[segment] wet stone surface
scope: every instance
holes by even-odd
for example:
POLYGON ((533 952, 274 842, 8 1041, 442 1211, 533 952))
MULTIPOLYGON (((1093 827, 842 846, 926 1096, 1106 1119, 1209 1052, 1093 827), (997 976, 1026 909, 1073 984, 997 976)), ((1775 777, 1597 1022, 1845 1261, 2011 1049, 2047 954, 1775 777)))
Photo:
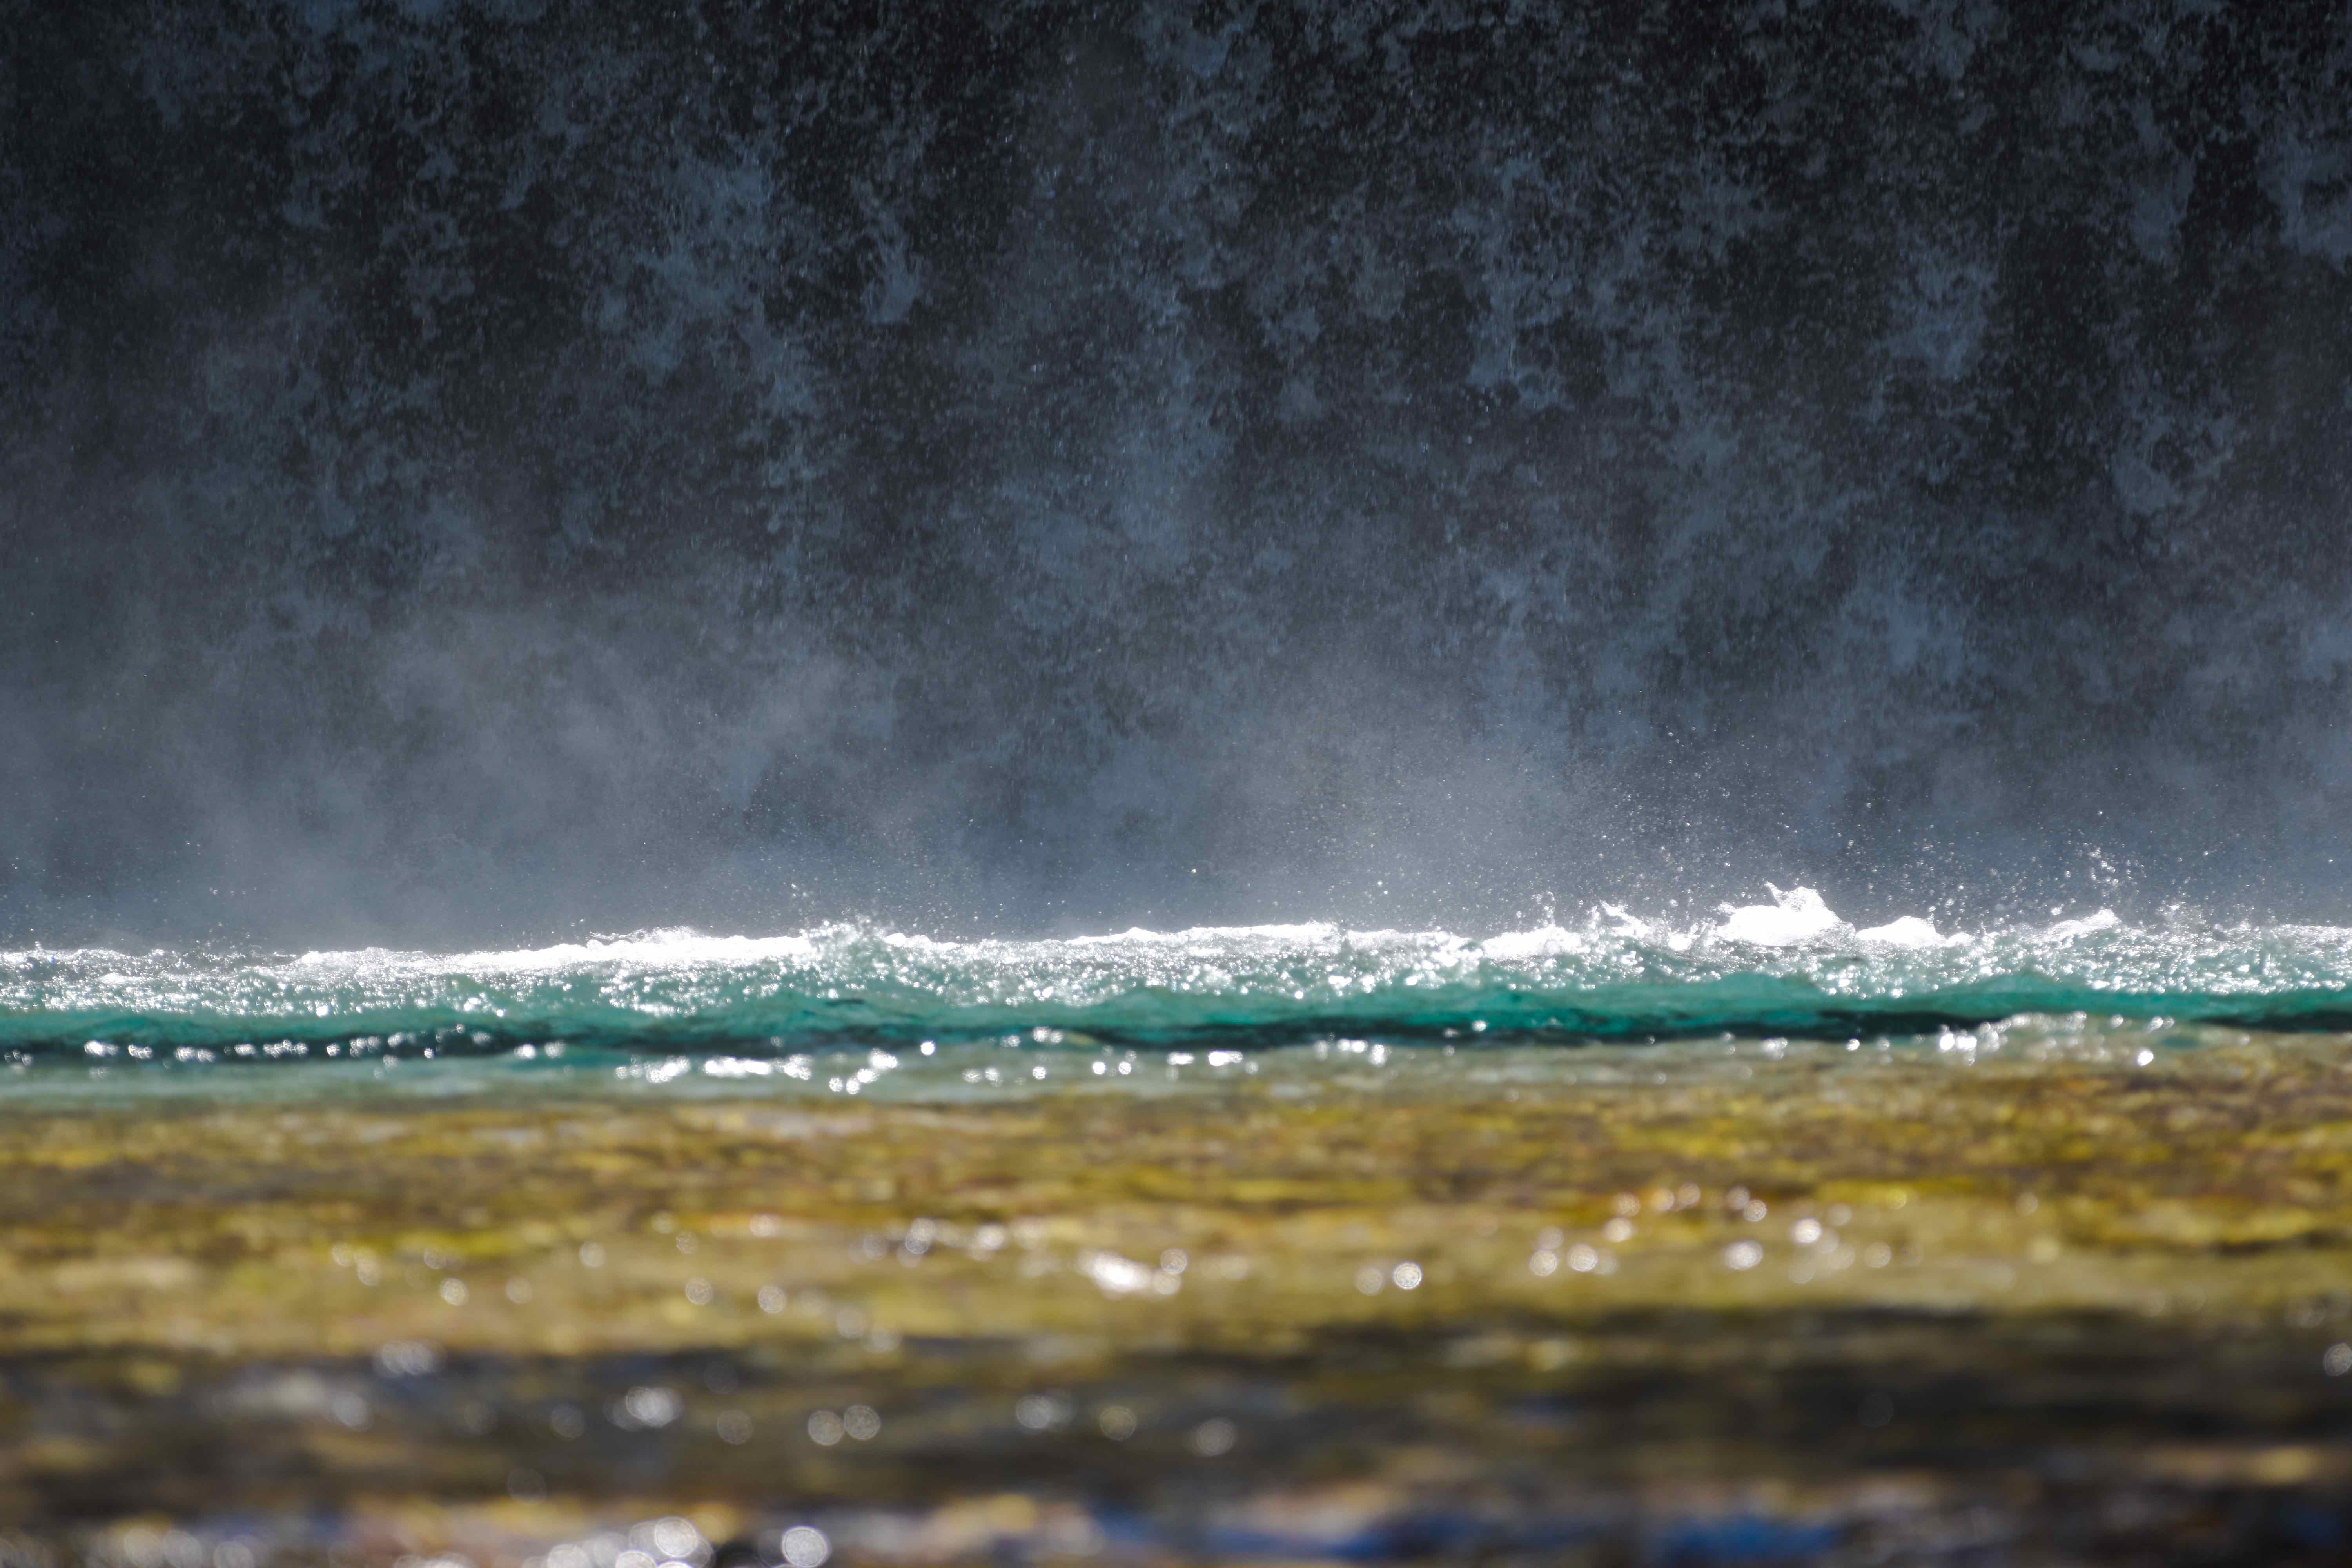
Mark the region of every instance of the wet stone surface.
POLYGON ((1190 1064, 1128 1052, 1129 1089, 1083 1053, 972 1053, 886 1097, 854 1100, 796 1082, 705 1094, 602 1074, 391 1097, 213 1089, 126 1103, 60 1078, 28 1084, 0 1109, 0 1502, 12 1561, 207 1568, 461 1557, 484 1568, 654 1568, 667 1561, 1199 1560, 2329 1562, 2352 1537, 2352 1044, 2336 1037, 2172 1037, 2023 1026, 1994 1038, 1828 1047, 1738 1040, 1581 1052, 1297 1049, 1190 1064), (1052 1071, 992 1098, 964 1074, 1018 1055, 1052 1071))

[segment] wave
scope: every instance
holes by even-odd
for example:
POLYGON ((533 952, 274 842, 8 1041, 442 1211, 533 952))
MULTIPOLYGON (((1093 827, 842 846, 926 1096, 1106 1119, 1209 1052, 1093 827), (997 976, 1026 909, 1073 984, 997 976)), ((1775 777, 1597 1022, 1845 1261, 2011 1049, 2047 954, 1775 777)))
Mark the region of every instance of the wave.
POLYGON ((1554 924, 1476 937, 1439 931, 1353 931, 1324 923, 1142 931, 1064 940, 953 942, 847 925, 763 938, 668 931, 516 951, 461 952, 34 950, 0 953, 0 1047, 24 1059, 73 1054, 263 1060, 312 1053, 498 1053, 529 1044, 773 1057, 823 1043, 898 1045, 1013 1039, 1032 1045, 1272 1045, 1334 1036, 1459 1042, 1629 1040, 1719 1034, 1827 1037, 1928 1032, 2031 1014, 2092 1014, 2286 1030, 2352 1028, 2352 929, 2315 926, 2128 926, 2106 910, 2044 925, 1946 934, 1918 916, 1857 930, 1801 887, 1680 926, 1602 905, 1578 928, 1554 924))

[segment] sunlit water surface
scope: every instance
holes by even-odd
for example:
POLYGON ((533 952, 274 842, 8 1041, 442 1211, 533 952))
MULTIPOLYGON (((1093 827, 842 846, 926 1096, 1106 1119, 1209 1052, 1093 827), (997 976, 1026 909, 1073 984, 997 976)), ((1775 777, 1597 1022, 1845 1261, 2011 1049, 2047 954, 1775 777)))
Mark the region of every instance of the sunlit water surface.
POLYGON ((2104 910, 2042 924, 1946 932, 1916 917, 1858 930, 1800 888, 1689 924, 1655 921, 1605 905, 1579 923, 1480 935, 1297 925, 1129 932, 1065 940, 953 942, 847 925, 767 938, 660 931, 531 949, 476 952, 31 950, 0 953, 0 1048, 21 1082, 103 1079, 113 1092, 156 1092, 264 1066, 277 1091, 399 1082, 441 1089, 593 1080, 707 1089, 757 1085, 821 1093, 1007 1091, 1090 1078, 1107 1089, 1157 1087, 1256 1068, 1244 1054, 1284 1046, 1357 1067, 1425 1046, 1433 1059, 1527 1047, 1789 1038, 1834 1046, 1932 1041, 1976 1054, 2030 1038, 2037 1050, 2192 1044, 2220 1029, 2309 1030, 2352 1026, 2352 927, 2192 923, 2133 927, 2104 910))
POLYGON ((766 938, 667 931, 508 952, 43 951, 0 955, 0 1512, 37 1521, 1 1568, 47 1542, 104 1568, 811 1568, 860 1562, 1478 1561, 1950 1561, 1988 1541, 2058 1542, 2052 1562, 2314 1561, 2352 1535, 2352 1310, 2344 1249, 2352 928, 2125 922, 2104 910, 1986 931, 1945 932, 1916 918, 1858 930, 1805 889, 1680 923, 1605 907, 1573 924, 1480 934, 1276 926, 964 943, 846 925, 766 938), (2222 1513, 2221 1552, 2167 1554, 2222 1513))

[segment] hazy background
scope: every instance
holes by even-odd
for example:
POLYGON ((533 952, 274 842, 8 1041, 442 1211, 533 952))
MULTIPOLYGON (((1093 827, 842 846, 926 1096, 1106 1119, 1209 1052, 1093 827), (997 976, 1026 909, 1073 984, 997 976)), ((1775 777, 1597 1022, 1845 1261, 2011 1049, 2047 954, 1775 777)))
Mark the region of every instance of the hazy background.
POLYGON ((2341 4, 1310 5, 193 4, 0 5, 0 930, 15 937, 449 941, 685 920, 739 929, 862 913, 945 931, 1297 917, 1489 922, 1808 880, 1857 915, 2117 900, 2343 915, 2352 785, 2352 14, 2341 4))

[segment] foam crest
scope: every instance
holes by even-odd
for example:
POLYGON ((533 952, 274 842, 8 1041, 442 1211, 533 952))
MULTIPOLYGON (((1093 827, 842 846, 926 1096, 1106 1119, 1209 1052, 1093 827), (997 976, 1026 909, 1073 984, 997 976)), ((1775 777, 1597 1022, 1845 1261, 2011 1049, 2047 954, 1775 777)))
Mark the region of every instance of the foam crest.
POLYGON ((756 963, 810 956, 816 951, 816 941, 807 933, 772 937, 715 936, 681 929, 634 936, 554 944, 544 948, 459 952, 446 955, 381 949, 307 952, 293 961, 294 966, 320 970, 402 970, 437 969, 456 973, 496 973, 545 972, 594 965, 645 964, 667 967, 756 963))
POLYGON ((1601 904, 1577 929, 1552 922, 1479 935, 1445 931, 1351 931, 1328 921, 1139 931, 1066 939, 960 941, 844 924, 767 936, 662 931, 526 948, 447 952, 35 952, 0 955, 0 1051, 99 1060, 280 1060, 310 1053, 495 1053, 546 1045, 761 1061, 839 1043, 894 1050, 929 1041, 992 1041, 1033 1047, 1108 1041, 1173 1048, 1341 1038, 1412 1042, 1649 1039, 1724 1033, 1828 1037, 1969 1027, 2021 1014, 2171 1017, 2305 1029, 2352 1026, 2352 933, 2334 927, 2221 926, 2182 919, 2155 929, 2130 926, 2108 911, 1949 934, 1918 914, 1856 929, 1811 888, 1767 886, 1769 900, 1681 922, 1601 904))
POLYGON ((1759 946, 1786 946, 1821 937, 1842 929, 1843 924, 1814 889, 1800 887, 1784 891, 1767 883, 1772 903, 1738 907, 1723 905, 1725 918, 1714 933, 1719 940, 1759 946))

